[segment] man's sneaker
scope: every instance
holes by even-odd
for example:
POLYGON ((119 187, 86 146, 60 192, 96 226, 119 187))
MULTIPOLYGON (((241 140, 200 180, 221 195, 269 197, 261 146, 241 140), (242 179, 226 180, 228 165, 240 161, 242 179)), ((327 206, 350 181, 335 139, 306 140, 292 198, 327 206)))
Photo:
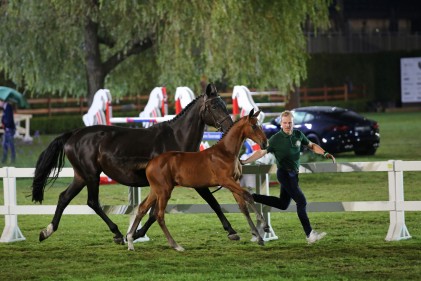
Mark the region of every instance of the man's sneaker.
POLYGON ((306 239, 308 243, 308 244, 312 244, 318 241, 319 240, 320 240, 325 236, 326 236, 327 233, 325 232, 319 233, 313 230, 312 230, 310 234, 306 239))

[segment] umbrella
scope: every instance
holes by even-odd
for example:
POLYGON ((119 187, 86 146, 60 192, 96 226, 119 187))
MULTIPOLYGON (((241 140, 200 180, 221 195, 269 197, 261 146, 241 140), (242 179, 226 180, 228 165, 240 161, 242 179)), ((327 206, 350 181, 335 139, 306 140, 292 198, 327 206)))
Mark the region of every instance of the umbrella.
POLYGON ((13 89, 8 87, 0 86, 0 100, 8 101, 9 102, 13 102, 17 104, 20 108, 29 108, 29 105, 27 101, 23 95, 17 91, 13 89))

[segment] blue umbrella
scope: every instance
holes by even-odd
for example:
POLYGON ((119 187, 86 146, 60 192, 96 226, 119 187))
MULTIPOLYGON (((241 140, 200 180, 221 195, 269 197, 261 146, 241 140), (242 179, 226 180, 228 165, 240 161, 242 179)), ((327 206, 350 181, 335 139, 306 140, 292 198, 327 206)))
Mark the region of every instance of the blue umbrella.
POLYGON ((22 94, 17 91, 13 89, 8 87, 0 86, 0 100, 6 101, 9 102, 13 102, 17 104, 19 108, 29 108, 29 105, 26 99, 22 94))

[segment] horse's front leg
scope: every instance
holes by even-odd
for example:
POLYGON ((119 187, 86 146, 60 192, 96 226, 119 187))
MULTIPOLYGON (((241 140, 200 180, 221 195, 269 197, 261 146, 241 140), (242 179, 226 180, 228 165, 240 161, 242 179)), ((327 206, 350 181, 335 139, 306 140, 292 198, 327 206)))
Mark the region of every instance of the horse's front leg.
POLYGON ((257 228, 253 222, 251 218, 248 210, 246 204, 246 199, 248 202, 249 198, 246 197, 248 196, 252 198, 250 194, 247 192, 241 189, 241 187, 240 186, 241 191, 237 191, 237 190, 233 191, 233 195, 237 202, 241 211, 245 216, 247 220, 251 230, 252 235, 253 235, 257 238, 258 244, 263 246, 264 245, 264 241, 257 228))
POLYGON ((262 227, 263 229, 263 231, 267 233, 271 232, 270 231, 270 228, 262 213, 256 208, 253 198, 250 195, 251 199, 250 201, 248 200, 246 201, 248 204, 252 209, 256 215, 257 225, 261 231, 262 227))
POLYGON ((209 205, 214 211, 217 215, 222 224, 224 229, 228 232, 228 238, 231 240, 240 240, 240 236, 237 233, 232 227, 230 223, 227 219, 223 212, 221 207, 211 192, 208 188, 197 188, 196 190, 199 194, 209 205))
MULTIPOLYGON (((268 233, 270 232, 270 228, 261 211, 260 211, 256 208, 255 203, 253 198, 249 192, 245 192, 246 196, 244 198, 247 204, 249 205, 256 215, 257 225, 258 231, 260 235, 260 236, 264 235, 264 232, 268 233)), ((255 236, 253 236, 251 241, 255 241, 257 237, 255 236)))
POLYGON ((88 198, 87 205, 93 209, 103 220, 108 226, 111 232, 112 232, 116 235, 113 238, 115 243, 124 245, 125 243, 123 234, 120 231, 118 227, 105 213, 101 207, 99 203, 99 177, 98 180, 93 181, 87 184, 88 192, 88 198))

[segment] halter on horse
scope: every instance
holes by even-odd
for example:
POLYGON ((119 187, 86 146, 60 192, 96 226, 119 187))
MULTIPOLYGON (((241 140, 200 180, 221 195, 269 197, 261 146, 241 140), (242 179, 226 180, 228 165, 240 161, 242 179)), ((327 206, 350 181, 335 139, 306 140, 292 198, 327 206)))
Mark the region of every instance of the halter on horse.
POLYGON ((242 168, 238 158, 239 152, 245 139, 250 138, 263 148, 267 147, 267 138, 258 123, 259 110, 255 115, 253 109, 249 115, 238 120, 225 134, 219 142, 210 148, 200 152, 184 152, 174 151, 163 153, 149 161, 146 170, 146 175, 150 184, 151 191, 144 201, 140 204, 135 220, 127 236, 128 250, 134 250, 133 241, 138 238, 136 230, 142 218, 152 206, 156 206, 155 212, 158 222, 164 233, 171 247, 181 252, 184 248, 177 244, 166 227, 164 217, 167 204, 175 185, 179 185, 187 187, 203 188, 220 185, 230 190, 233 194, 249 224, 253 235, 257 238, 260 245, 264 244, 263 240, 250 217, 246 204, 246 201, 256 214, 258 220, 262 221, 266 232, 270 230, 262 215, 255 207, 253 197, 244 189, 239 184, 242 168))
MULTIPOLYGON (((233 123, 224 103, 218 94, 216 88, 213 84, 209 84, 204 95, 198 97, 178 115, 170 121, 159 123, 151 127, 134 129, 115 126, 107 126, 97 125, 78 129, 63 134, 54 139, 41 154, 37 162, 32 187, 32 201, 37 202, 43 202, 45 186, 56 180, 60 171, 64 165, 66 155, 74 170, 74 178, 68 187, 60 194, 55 214, 52 221, 47 228, 41 231, 39 239, 42 241, 52 235, 58 228, 61 217, 66 207, 77 194, 86 186, 88 190, 87 204, 101 217, 114 235, 114 242, 124 244, 124 238, 117 225, 108 217, 99 204, 99 184, 101 171, 122 185, 140 187, 149 185, 145 172, 145 168, 149 160, 166 151, 198 151, 204 133, 205 125, 213 126, 225 132, 233 123), (54 172, 52 178, 48 178, 53 170, 54 172)), ((197 189, 198 192, 217 214, 230 239, 238 240, 238 236, 224 215, 220 206, 209 189, 197 189)), ((151 215, 138 234, 144 236, 149 228, 156 220, 151 209, 151 215)))

